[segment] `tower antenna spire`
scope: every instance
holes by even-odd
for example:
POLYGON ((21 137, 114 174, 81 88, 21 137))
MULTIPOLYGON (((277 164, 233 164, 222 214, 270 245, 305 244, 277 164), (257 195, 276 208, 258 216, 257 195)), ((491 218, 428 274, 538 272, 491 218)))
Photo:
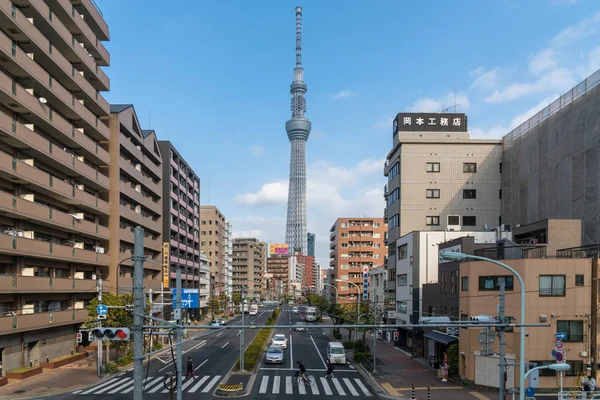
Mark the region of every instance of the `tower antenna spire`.
POLYGON ((301 41, 301 24, 302 12, 302 8, 298 6, 297 8, 296 6, 296 65, 297 67, 301 67, 301 48, 302 50, 301 41))

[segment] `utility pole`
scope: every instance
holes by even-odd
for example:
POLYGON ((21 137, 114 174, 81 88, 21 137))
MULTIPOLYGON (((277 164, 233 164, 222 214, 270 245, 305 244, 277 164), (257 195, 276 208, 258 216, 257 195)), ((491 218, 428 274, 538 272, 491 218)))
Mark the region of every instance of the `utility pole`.
POLYGON ((598 342, 598 283, 598 258, 592 259, 591 284, 591 320, 590 351, 591 357, 590 361, 591 367, 591 373, 592 377, 596 378, 597 368, 598 360, 597 362, 598 342))
POLYGON ((244 371, 244 299, 245 295, 244 290, 244 285, 242 285, 241 290, 241 299, 242 303, 241 312, 241 324, 242 326, 240 336, 240 371, 244 371))
MULTIPOLYGON (((98 339, 98 343, 97 356, 98 360, 97 361, 98 376, 102 378, 102 372, 103 358, 102 347, 103 343, 101 339, 98 339)), ((98 283, 98 304, 102 304, 103 287, 102 278, 101 274, 99 274, 98 283)))
POLYGON ((144 229, 138 226, 134 230, 134 254, 133 258, 134 264, 133 287, 134 301, 134 323, 132 329, 134 349, 134 370, 133 374, 134 382, 133 400, 143 400, 143 379, 144 375, 143 360, 143 317, 145 302, 145 298, 143 290, 144 249, 144 229))
POLYGON ((177 400, 182 400, 182 344, 181 346, 182 338, 182 329, 180 326, 182 323, 182 292, 181 288, 182 282, 181 271, 181 267, 178 267, 176 273, 176 310, 177 324, 179 325, 176 329, 176 333, 177 349, 176 353, 177 371, 177 400))
MULTIPOLYGON (((505 400, 505 386, 506 382, 505 379, 506 373, 505 350, 505 326, 498 326, 499 344, 499 400, 505 400)), ((500 300, 498 310, 499 317, 498 317, 500 325, 505 323, 505 277, 499 277, 500 293, 500 300)), ((525 390, 525 388, 520 388, 520 390, 525 390)))

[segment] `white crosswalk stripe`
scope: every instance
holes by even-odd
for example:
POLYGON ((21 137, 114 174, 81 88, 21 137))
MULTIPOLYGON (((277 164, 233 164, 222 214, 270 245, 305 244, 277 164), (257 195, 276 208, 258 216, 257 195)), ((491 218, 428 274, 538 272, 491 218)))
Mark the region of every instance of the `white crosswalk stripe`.
MULTIPOLYGON (((114 378, 85 390, 72 393, 79 396, 86 395, 92 395, 105 394, 109 395, 116 394, 125 394, 133 392, 133 381, 132 377, 120 377, 114 378)), ((212 391, 221 378, 221 375, 212 376, 208 375, 194 379, 185 379, 182 384, 182 389, 184 393, 194 393, 199 390, 203 393, 207 393, 212 391)), ((154 377, 151 376, 144 379, 146 393, 151 394, 159 392, 164 394, 169 392, 164 385, 166 376, 154 377)))
POLYGON ((297 385, 293 382, 294 376, 276 376, 264 375, 261 380, 259 385, 258 394, 280 394, 281 388, 281 382, 284 381, 285 391, 285 395, 321 395, 321 391, 325 396, 347 396, 348 391, 351 396, 359 396, 363 395, 369 397, 373 396, 365 384, 358 378, 336 378, 314 377, 310 386, 300 380, 297 385))

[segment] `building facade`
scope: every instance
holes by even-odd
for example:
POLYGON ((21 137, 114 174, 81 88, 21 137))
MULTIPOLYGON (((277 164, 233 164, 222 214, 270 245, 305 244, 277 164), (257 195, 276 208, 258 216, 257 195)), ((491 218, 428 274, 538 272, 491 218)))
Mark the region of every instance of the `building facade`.
MULTIPOLYGON (((40 362, 70 354, 70 350, 76 347, 76 331, 87 316, 86 306, 97 294, 97 278, 110 276, 111 255, 118 254, 118 246, 111 248, 109 224, 111 209, 109 202, 109 125, 110 106, 101 92, 109 90, 110 82, 102 67, 110 65, 110 56, 103 43, 109 39, 108 26, 91 1, 83 1, 74 6, 70 2, 2 1, 0 5, 0 57, 2 64, 0 71, 0 204, 0 352, 3 374, 14 369, 29 366, 39 366, 40 362)), ((118 283, 114 280, 104 282, 104 290, 109 290, 118 283)))
POLYGON ((387 280, 387 270, 382 266, 378 266, 374 268, 369 270, 369 274, 368 279, 369 283, 368 290, 369 295, 369 299, 371 303, 379 307, 383 307, 385 302, 385 287, 387 280))
POLYGON ((205 254, 201 252, 200 254, 199 283, 199 290, 200 312, 203 316, 207 314, 210 301, 210 268, 208 265, 208 258, 205 254))
POLYGON ((182 269, 182 288, 200 288, 200 215, 200 181, 197 175, 186 162, 170 141, 158 141, 159 147, 163 156, 163 180, 162 184, 163 196, 163 223, 162 223, 164 246, 169 246, 169 266, 168 270, 169 278, 168 285, 164 285, 166 289, 176 287, 176 269, 182 269))
POLYGON ((228 237, 227 228, 227 222, 224 216, 216 206, 200 206, 200 249, 207 255, 209 262, 208 262, 214 282, 214 288, 213 295, 217 296, 222 293, 227 293, 228 289, 228 281, 226 260, 228 260, 228 256, 225 250, 225 242, 228 237))
POLYGON ((233 284, 232 289, 233 293, 240 293, 243 285, 245 288, 245 296, 257 299, 264 298, 266 286, 265 277, 267 270, 267 244, 255 238, 234 238, 233 243, 232 268, 232 274, 233 284))
MULTIPOLYGON (((387 248, 384 242, 387 226, 382 218, 338 218, 330 230, 330 272, 330 281, 337 289, 338 303, 350 303, 357 302, 357 295, 362 296, 363 268, 371 269, 384 264, 385 256, 387 256, 387 248), (346 282, 335 282, 336 278, 346 282)), ((335 298, 336 294, 330 286, 326 288, 334 293, 330 295, 335 298)))
POLYGON ((267 258, 267 272, 271 277, 271 283, 269 286, 271 289, 271 298, 275 298, 279 300, 285 295, 289 295, 290 281, 290 255, 272 255, 267 258))
MULTIPOLYGON (((442 230, 482 230, 487 225, 490 229, 500 225, 501 195, 502 142, 498 140, 487 140, 471 139, 467 129, 467 116, 463 114, 431 113, 399 113, 394 120, 392 147, 386 158, 383 174, 389 179, 384 189, 386 204, 384 217, 388 225, 388 242, 391 247, 401 237, 413 231, 442 230)), ((389 258, 386 267, 390 272, 390 279, 397 274, 393 271, 396 267, 394 258, 389 258)), ((394 291, 390 288, 389 295, 394 291)))
POLYGON ((115 283, 113 292, 121 293, 133 293, 133 273, 134 229, 137 225, 144 229, 144 252, 146 259, 144 266, 144 289, 146 293, 160 292, 162 283, 162 159, 155 132, 141 129, 133 104, 110 105, 110 135, 109 150, 111 162, 109 167, 110 175, 110 248, 116 250, 110 252, 111 263, 110 274, 115 283))
POLYGON ((233 278, 232 273, 232 253, 233 249, 232 234, 233 236, 232 228, 232 224, 230 221, 226 221, 224 247, 223 251, 225 256, 224 258, 225 270, 225 275, 224 279, 225 283, 225 292, 227 296, 231 298, 233 292, 232 291, 233 278))
POLYGON ((307 233, 307 255, 310 256, 315 257, 315 234, 313 233, 307 233))

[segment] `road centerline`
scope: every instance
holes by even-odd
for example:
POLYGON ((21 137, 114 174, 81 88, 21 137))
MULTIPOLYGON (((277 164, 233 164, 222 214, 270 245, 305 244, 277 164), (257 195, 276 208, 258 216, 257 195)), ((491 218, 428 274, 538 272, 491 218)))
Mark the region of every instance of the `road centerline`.
POLYGON ((326 367, 327 369, 327 366, 316 344, 311 334, 310 337, 310 338, 313 343, 314 346, 325 368, 326 367))

